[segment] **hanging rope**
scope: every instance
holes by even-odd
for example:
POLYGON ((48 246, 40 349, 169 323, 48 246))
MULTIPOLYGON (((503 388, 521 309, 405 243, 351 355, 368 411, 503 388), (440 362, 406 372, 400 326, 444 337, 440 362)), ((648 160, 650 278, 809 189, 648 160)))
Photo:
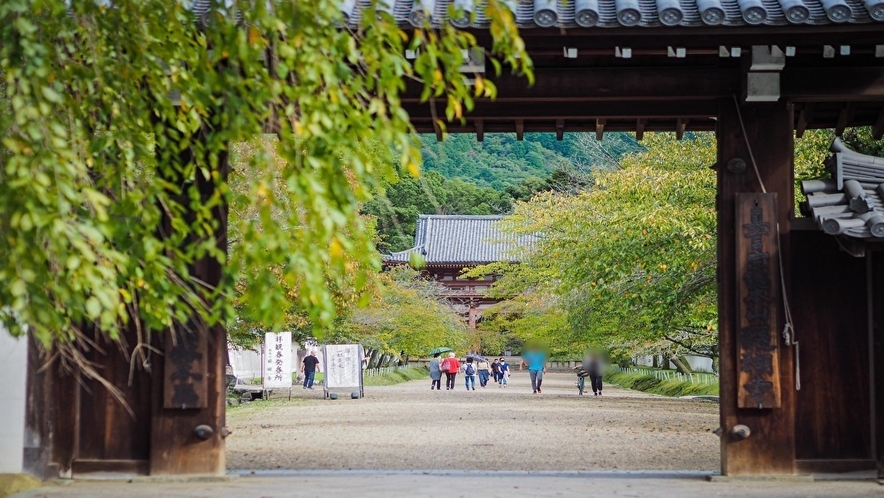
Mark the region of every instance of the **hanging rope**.
MULTIPOLYGON (((777 252, 779 267, 779 274, 785 322, 784 328, 782 334, 787 347, 794 346, 795 370, 795 387, 796 391, 800 391, 801 387, 800 374, 800 365, 799 344, 795 337, 795 331, 788 298, 785 278, 781 244, 781 233, 779 224, 777 221, 776 228, 777 252)), ((763 181, 749 141, 739 104, 736 95, 732 94, 746 147, 748 151, 751 163, 757 180, 763 193, 768 193, 763 181)))

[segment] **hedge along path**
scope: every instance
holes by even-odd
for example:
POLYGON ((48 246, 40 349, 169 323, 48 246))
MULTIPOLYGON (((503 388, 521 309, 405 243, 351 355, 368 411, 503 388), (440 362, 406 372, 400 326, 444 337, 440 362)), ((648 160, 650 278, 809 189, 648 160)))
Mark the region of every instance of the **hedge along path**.
POLYGON ((683 381, 659 379, 650 374, 610 371, 604 375, 606 381, 620 386, 624 388, 672 397, 699 395, 719 396, 719 384, 702 384, 683 381))

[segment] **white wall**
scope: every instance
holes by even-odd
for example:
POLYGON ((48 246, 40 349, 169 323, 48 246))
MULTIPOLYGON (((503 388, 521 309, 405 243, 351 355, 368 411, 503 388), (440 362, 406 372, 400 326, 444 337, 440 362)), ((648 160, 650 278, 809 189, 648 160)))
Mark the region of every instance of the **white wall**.
MULTIPOLYGON (((229 360, 233 370, 234 375, 238 378, 253 379, 260 379, 262 375, 261 355, 257 351, 238 348, 233 347, 229 347, 228 351, 229 355, 229 360)), ((303 347, 293 341, 292 346, 292 368, 295 373, 299 372, 301 367, 301 362, 297 353, 303 347)), ((321 347, 316 345, 311 345, 310 350, 315 351, 318 359, 322 362, 323 360, 321 347)))
POLYGON ((23 459, 24 433, 26 398, 27 348, 27 338, 16 339, 10 336, 4 327, 0 326, 0 380, 3 386, 3 406, 0 410, 0 473, 22 473, 23 459))
POLYGON ((262 374, 261 369, 261 361, 260 356, 256 351, 236 348, 229 348, 229 357, 233 372, 237 378, 254 379, 260 379, 262 374))
MULTIPOLYGON (((695 372, 705 372, 712 373, 712 359, 704 357, 689 355, 685 356, 691 368, 695 372)), ((636 364, 642 366, 653 366, 653 356, 640 356, 635 358, 634 359, 636 364)), ((662 358, 658 356, 658 361, 662 363, 662 358)))

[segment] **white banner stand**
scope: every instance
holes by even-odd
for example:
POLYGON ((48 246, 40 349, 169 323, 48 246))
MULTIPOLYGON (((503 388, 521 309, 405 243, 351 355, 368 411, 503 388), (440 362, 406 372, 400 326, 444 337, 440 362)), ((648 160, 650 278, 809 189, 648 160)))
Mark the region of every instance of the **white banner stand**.
POLYGON ((264 342, 263 357, 262 381, 265 397, 269 397, 270 390, 277 389, 289 389, 289 400, 292 395, 292 369, 291 332, 282 332, 278 333, 266 333, 264 342))
POLYGON ((358 388, 359 398, 364 397, 363 376, 362 366, 364 353, 361 344, 348 344, 346 345, 329 345, 323 346, 323 364, 325 375, 323 385, 325 398, 329 398, 329 389, 336 388, 358 388))

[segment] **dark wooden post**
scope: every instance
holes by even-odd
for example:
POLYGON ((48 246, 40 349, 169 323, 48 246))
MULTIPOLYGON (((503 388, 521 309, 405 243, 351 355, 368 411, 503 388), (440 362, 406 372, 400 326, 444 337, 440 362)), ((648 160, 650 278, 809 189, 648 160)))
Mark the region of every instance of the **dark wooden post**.
MULTIPOLYGON (((735 204, 738 193, 757 193, 763 190, 755 173, 734 99, 722 99, 717 126, 718 156, 718 272, 721 393, 721 466, 723 475, 793 474, 794 470, 795 450, 794 439, 794 359, 792 349, 785 346, 781 336, 784 320, 782 301, 778 297, 769 302, 777 337, 773 375, 779 376, 779 407, 740 408, 740 354, 738 350, 739 327, 744 317, 739 316, 738 279, 736 267, 737 215, 735 204), (739 425, 747 426, 750 432, 748 436, 733 429, 739 425), (744 162, 742 170, 739 160, 744 162)), ((759 174, 768 192, 777 194, 776 215, 780 229, 781 250, 785 262, 787 286, 789 279, 788 265, 790 221, 794 206, 792 107, 783 103, 761 106, 742 106, 740 110, 750 146, 758 165, 759 174)), ((772 284, 779 287, 778 277, 772 284)))
MULTIPOLYGON (((152 404, 149 471, 151 475, 186 474, 201 474, 220 475, 226 471, 225 448, 225 381, 227 350, 226 331, 223 325, 208 326, 196 319, 175 326, 174 330, 158 333, 159 346, 164 352, 163 357, 154 363, 154 373, 152 381, 152 404)), ((192 276, 210 288, 220 284, 223 274, 222 263, 209 256, 196 263, 192 269, 192 276)), ((227 206, 223 202, 213 209, 214 229, 218 249, 227 252, 227 206)), ((198 167, 195 181, 202 200, 207 201, 215 194, 216 182, 213 178, 205 179, 198 167)), ((218 156, 213 171, 226 179, 228 168, 228 159, 226 151, 218 156)), ((196 159, 190 149, 182 152, 182 163, 186 164, 196 159)), ((182 186, 182 205, 188 205, 187 184, 182 186)), ((213 162, 208 157, 197 161, 207 166, 213 162)), ((195 288, 197 292, 204 293, 204 288, 195 288)))
POLYGON ((869 337, 872 370, 871 381, 871 402, 873 418, 873 428, 872 432, 874 440, 871 446, 874 450, 873 458, 877 461, 877 475, 879 479, 884 479, 884 251, 875 251, 868 255, 868 269, 871 322, 869 337))

